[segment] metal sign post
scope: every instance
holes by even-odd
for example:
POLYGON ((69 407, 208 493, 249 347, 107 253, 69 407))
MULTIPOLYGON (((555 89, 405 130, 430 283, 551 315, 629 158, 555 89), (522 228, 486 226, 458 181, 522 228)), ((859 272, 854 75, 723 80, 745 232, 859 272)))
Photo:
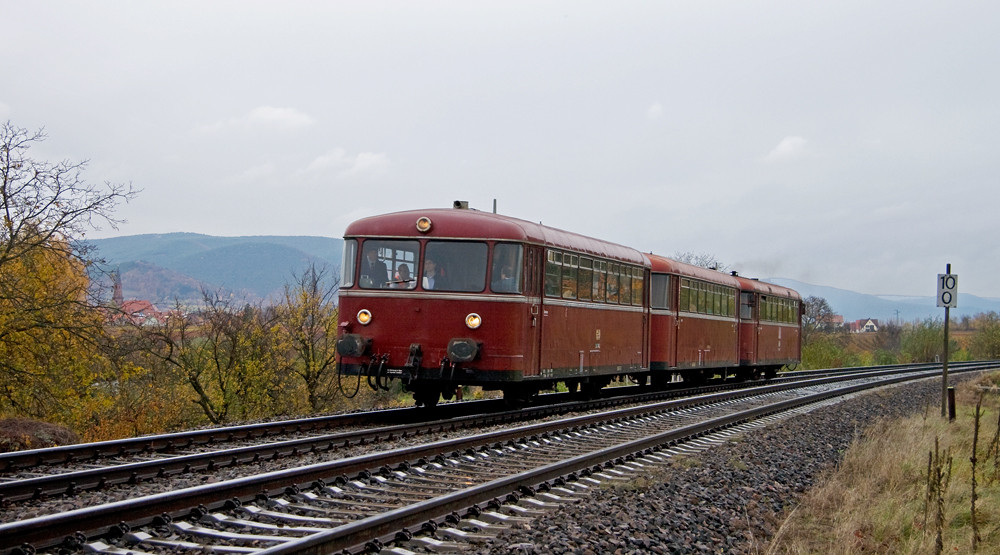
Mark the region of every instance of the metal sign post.
POLYGON ((946 264, 946 274, 938 274, 937 287, 937 307, 945 307, 944 334, 944 349, 942 377, 942 397, 941 416, 946 417, 948 413, 948 373, 950 308, 957 307, 957 275, 951 274, 951 264, 946 264))

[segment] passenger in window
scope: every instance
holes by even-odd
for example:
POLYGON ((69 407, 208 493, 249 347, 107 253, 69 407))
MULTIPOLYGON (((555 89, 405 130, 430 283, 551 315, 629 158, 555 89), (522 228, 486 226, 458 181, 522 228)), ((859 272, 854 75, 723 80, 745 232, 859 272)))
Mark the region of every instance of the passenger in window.
POLYGON ((491 286, 494 292, 509 293, 514 293, 519 292, 519 286, 513 263, 510 256, 504 256, 502 260, 496 260, 494 265, 491 286))
POLYGON ((376 249, 369 249, 366 253, 366 258, 362 274, 368 276, 372 283, 372 288, 383 288, 388 280, 388 271, 384 262, 378 260, 376 249))
POLYGON ((498 292, 504 292, 506 293, 517 292, 517 285, 513 267, 509 265, 505 265, 500 270, 499 278, 494 285, 494 289, 498 292))
POLYGON ((392 282, 391 287, 398 289, 408 289, 413 287, 415 281, 407 264, 401 264, 398 269, 396 279, 392 282))
POLYGON ((422 281, 422 287, 427 290, 433 290, 438 283, 437 282, 439 278, 437 266, 434 260, 428 259, 424 263, 424 275, 422 281))

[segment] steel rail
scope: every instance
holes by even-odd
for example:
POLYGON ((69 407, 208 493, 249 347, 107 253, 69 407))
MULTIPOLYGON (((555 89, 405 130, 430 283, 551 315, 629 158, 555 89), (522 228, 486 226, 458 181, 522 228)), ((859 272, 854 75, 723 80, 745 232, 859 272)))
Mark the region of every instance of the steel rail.
MULTIPOLYGON (((0 501, 11 502, 61 495, 72 495, 82 491, 105 488, 121 484, 136 484, 143 481, 198 471, 229 467, 309 453, 328 452, 340 447, 346 448, 353 445, 498 424, 582 410, 591 410, 627 401, 619 397, 608 399, 549 405, 483 415, 465 416, 422 423, 394 425, 359 431, 344 432, 291 440, 122 464, 8 481, 0 482, 0 501)), ((673 394, 656 392, 636 397, 635 402, 647 402, 673 394)), ((728 393, 729 398, 756 394, 756 387, 728 393)))
MULTIPOLYGON (((79 531, 86 534, 97 533, 121 523, 140 524, 160 515, 185 516, 193 507, 204 506, 210 510, 222 507, 230 500, 248 501, 260 494, 274 495, 289 487, 306 486, 318 481, 342 475, 350 475, 374 468, 384 467, 434 456, 443 452, 460 451, 481 445, 499 443, 527 436, 535 436, 569 428, 578 428, 600 422, 613 422, 639 414, 672 410, 681 405, 690 405, 692 400, 663 402, 650 405, 620 409, 599 415, 587 415, 468 437, 445 440, 428 444, 312 465, 300 469, 286 470, 159 494, 136 500, 128 500, 0 525, 0 548, 7 549, 26 543, 49 546, 59 542, 52 537, 61 538, 79 531)), ((846 376, 805 381, 794 386, 798 387, 843 381, 846 376)), ((697 400, 702 404, 723 400, 732 394, 720 393, 705 396, 697 400)), ((761 394, 791 388, 787 383, 760 388, 754 391, 761 394)), ((922 371, 920 375, 933 376, 934 371, 922 371)))
POLYGON ((386 544, 402 530, 434 520, 439 520, 454 512, 463 512, 479 504, 590 468, 600 468, 609 461, 629 459, 643 452, 653 452, 661 447, 802 406, 876 387, 917 379, 911 376, 899 376, 874 383, 858 384, 775 403, 690 425, 589 453, 517 474, 377 515, 310 536, 261 550, 257 555, 319 555, 337 552, 360 552, 375 538, 386 544))
MULTIPOLYGON (((304 433, 354 425, 369 425, 396 422, 412 422, 421 418, 426 420, 432 414, 412 407, 304 418, 289 420, 212 428, 97 442, 80 443, 54 447, 0 453, 0 472, 53 464, 62 464, 130 454, 163 452, 210 444, 217 441, 232 441, 261 438, 283 434, 304 433)), ((438 405, 439 412, 433 414, 434 418, 452 418, 471 414, 498 410, 502 403, 499 399, 438 405)))
MULTIPOLYGON (((503 410, 503 400, 483 400, 441 404, 431 411, 412 407, 324 416, 187 431, 97 442, 80 443, 61 446, 0 453, 0 473, 49 465, 56 465, 136 454, 164 453, 222 442, 260 439, 277 435, 314 432, 355 425, 384 425, 393 423, 453 419, 476 414, 494 413, 503 410)), ((893 369, 904 365, 891 365, 882 367, 869 367, 788 372, 782 373, 780 378, 828 375, 878 369, 893 369)), ((606 389, 601 401, 642 391, 641 387, 630 387, 606 389)), ((693 390, 698 392, 723 390, 738 387, 740 382, 720 382, 693 390)), ((571 398, 570 394, 558 393, 539 396, 547 404, 564 404, 571 398)), ((647 393, 660 398, 681 395, 692 390, 679 389, 647 393)))

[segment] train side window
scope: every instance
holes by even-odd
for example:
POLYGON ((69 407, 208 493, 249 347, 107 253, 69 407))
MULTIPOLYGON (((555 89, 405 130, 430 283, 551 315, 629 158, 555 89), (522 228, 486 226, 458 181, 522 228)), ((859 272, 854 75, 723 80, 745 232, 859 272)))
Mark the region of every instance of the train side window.
POLYGON ((632 304, 640 307, 643 303, 644 277, 644 271, 640 268, 633 268, 632 289, 632 304))
POLYGON ((593 280, 593 268, 594 262, 592 259, 581 257, 579 261, 578 286, 578 295, 580 300, 592 300, 592 296, 593 290, 592 286, 593 280))
POLYGON ((344 243, 342 266, 341 287, 348 288, 354 286, 355 272, 357 265, 357 246, 358 244, 356 239, 347 239, 344 243))
POLYGON ((607 266, 607 262, 603 261, 594 261, 593 286, 593 300, 599 302, 605 302, 605 297, 607 274, 606 276, 607 266))
POLYGON ((619 303, 625 305, 630 304, 631 300, 631 270, 628 266, 622 265, 621 270, 619 284, 619 303))
POLYGON ((563 254, 562 277, 562 297, 568 299, 575 299, 577 296, 577 270, 579 257, 576 255, 563 254))
POLYGON ((499 243, 494 246, 491 273, 491 290, 498 293, 522 293, 522 285, 523 249, 520 244, 499 243))
POLYGON ((610 263, 607 270, 606 297, 608 303, 618 303, 619 295, 619 276, 620 268, 619 264, 614 263, 610 263))
POLYGON ((547 253, 547 257, 545 273, 545 292, 546 296, 559 297, 560 293, 561 278, 560 274, 562 258, 562 253, 549 250, 547 253))
POLYGON ((669 290, 670 276, 665 274, 651 274, 650 292, 651 298, 650 297, 651 308, 658 309, 669 309, 669 290))

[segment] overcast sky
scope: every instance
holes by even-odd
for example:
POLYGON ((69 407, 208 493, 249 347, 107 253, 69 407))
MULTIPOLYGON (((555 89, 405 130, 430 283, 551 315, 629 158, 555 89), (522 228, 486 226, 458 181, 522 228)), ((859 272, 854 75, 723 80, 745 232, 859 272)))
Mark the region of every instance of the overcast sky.
POLYGON ((41 160, 90 160, 85 176, 90 182, 130 182, 143 192, 117 212, 128 223, 89 234, 90 238, 183 231, 220 235, 313 235, 339 237, 353 219, 389 211, 448 206, 457 198, 489 211, 495 198, 502 213, 668 255, 688 251, 713 254, 746 276, 787 278, 874 294, 935 295, 935 277, 951 262, 961 292, 1000 298, 1000 2, 878 1, 502 2, 72 2, 0 0, 0 119, 33 131, 44 126, 49 138, 30 153, 41 160))

